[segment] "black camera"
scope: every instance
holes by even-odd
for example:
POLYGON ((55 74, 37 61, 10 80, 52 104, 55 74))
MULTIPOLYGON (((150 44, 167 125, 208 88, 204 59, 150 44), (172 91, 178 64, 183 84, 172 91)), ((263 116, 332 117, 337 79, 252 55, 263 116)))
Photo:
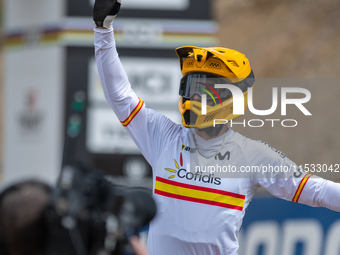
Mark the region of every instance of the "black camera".
POLYGON ((156 208, 154 200, 146 189, 138 188, 128 188, 117 186, 112 184, 101 174, 97 171, 83 167, 65 166, 62 170, 56 187, 53 192, 51 207, 47 214, 48 224, 48 234, 47 255, 123 255, 134 254, 128 240, 130 236, 136 235, 139 228, 148 224, 152 219, 156 212, 156 208))

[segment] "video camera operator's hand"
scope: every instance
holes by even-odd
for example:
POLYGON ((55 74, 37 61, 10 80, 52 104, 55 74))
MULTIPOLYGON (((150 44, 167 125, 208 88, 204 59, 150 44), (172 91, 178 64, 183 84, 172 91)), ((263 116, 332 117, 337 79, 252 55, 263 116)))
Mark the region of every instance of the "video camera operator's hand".
POLYGON ((122 0, 95 0, 95 2, 93 12, 93 19, 96 27, 100 27, 111 28, 113 20, 117 15, 120 9, 121 4, 122 0))

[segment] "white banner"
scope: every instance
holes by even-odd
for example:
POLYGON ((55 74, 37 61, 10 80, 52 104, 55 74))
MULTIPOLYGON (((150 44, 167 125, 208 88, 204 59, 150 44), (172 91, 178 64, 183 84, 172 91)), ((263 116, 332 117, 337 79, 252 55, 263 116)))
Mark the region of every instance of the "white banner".
POLYGON ((57 23, 64 17, 65 13, 66 5, 65 7, 66 1, 62 0, 57 1, 53 0, 21 1, 23 0, 7 0, 2 2, 4 7, 3 14, 4 26, 5 30, 21 28, 21 27, 30 28, 40 27, 45 24, 52 23, 57 23))
MULTIPOLYGON (((181 123, 181 116, 177 109, 177 104, 179 99, 178 90, 180 80, 182 76, 179 67, 179 61, 175 59, 143 58, 131 57, 122 57, 121 60, 133 89, 139 97, 145 101, 146 105, 166 116, 179 124, 181 123)), ((93 58, 89 63, 89 74, 88 97, 89 101, 87 121, 86 145, 88 150, 93 153, 128 154, 140 154, 139 150, 121 124, 107 102, 100 82, 95 60, 93 58)))
MULTIPOLYGON (((180 71, 179 62, 177 59, 146 58, 128 57, 122 57, 121 60, 133 89, 139 97, 143 99, 148 104, 177 104, 179 97, 178 91, 180 80, 182 76, 180 71)), ((89 102, 106 102, 100 82, 95 60, 94 59, 90 61, 89 68, 89 102)))
POLYGON ((63 85, 64 57, 65 55, 62 48, 45 47, 47 48, 11 51, 6 51, 4 60, 6 72, 6 77, 4 81, 5 93, 4 97, 5 101, 4 124, 4 161, 3 168, 5 181, 12 181, 24 178, 39 178, 47 181, 54 182, 59 174, 61 164, 63 140, 63 123, 62 119, 63 111, 63 95, 64 89, 63 85))
MULTIPOLYGON (((93 153, 125 154, 140 154, 139 150, 122 125, 115 115, 111 108, 102 109, 104 108, 95 107, 88 110, 87 123, 87 130, 86 145, 88 150, 93 153)), ((160 112, 177 123, 180 123, 181 119, 179 112, 171 111, 165 111, 160 112)))
MULTIPOLYGON (((170 1, 166 0, 142 0, 144 1, 138 0, 123 0, 122 4, 123 8, 130 9, 141 9, 162 10, 184 10, 188 8, 190 4, 189 0, 174 0, 170 1)), ((93 6, 94 4, 94 0, 90 0, 90 5, 93 6)))

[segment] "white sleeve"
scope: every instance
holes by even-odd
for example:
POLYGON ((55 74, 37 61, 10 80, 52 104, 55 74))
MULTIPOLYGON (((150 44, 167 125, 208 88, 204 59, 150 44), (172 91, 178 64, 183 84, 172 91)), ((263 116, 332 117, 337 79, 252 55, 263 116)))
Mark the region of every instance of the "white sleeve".
POLYGON ((305 172, 289 159, 281 152, 273 148, 267 144, 253 144, 259 142, 252 141, 250 147, 249 151, 252 155, 248 164, 267 166, 267 171, 253 174, 252 182, 255 187, 261 186, 275 196, 283 199, 316 207, 325 207, 332 210, 340 211, 340 184, 315 176, 305 172), (273 169, 268 169, 270 165, 273 169))
POLYGON ((306 182, 306 183, 297 202, 305 204, 316 207, 323 207, 340 212, 340 184, 315 176, 311 176, 306 182))
POLYGON ((151 109, 146 107, 143 100, 137 97, 132 89, 125 71, 122 65, 117 52, 113 33, 113 29, 101 29, 95 28, 95 39, 94 43, 95 47, 95 55, 100 79, 106 99, 122 124, 126 129, 148 162, 152 165, 158 161, 159 157, 165 146, 173 140, 182 128, 167 118, 151 109))

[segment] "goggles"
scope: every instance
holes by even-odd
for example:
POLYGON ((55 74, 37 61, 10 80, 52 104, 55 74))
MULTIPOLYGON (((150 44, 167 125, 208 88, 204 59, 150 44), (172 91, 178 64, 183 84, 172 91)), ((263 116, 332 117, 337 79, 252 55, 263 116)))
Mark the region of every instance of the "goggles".
POLYGON ((232 97, 232 94, 229 89, 223 88, 215 88, 215 84, 230 84, 236 86, 241 89, 243 93, 247 91, 248 87, 252 86, 255 80, 254 77, 253 72, 251 72, 248 77, 243 80, 239 82, 234 83, 230 83, 228 79, 226 78, 207 73, 190 73, 186 75, 181 79, 179 91, 179 95, 188 100, 193 100, 195 95, 202 96, 202 94, 207 94, 209 99, 214 101, 215 105, 232 97))

